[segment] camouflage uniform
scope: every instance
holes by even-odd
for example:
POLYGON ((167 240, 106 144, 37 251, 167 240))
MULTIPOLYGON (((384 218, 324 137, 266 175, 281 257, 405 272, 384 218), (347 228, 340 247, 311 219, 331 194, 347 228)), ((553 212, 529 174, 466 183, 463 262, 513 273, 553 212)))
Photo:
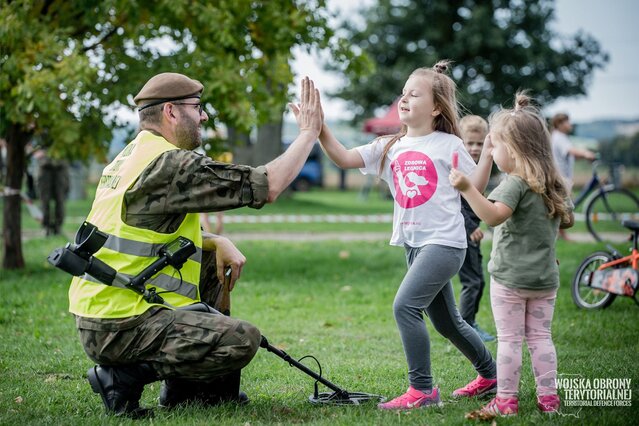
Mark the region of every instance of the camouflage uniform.
MULTIPOLYGON (((258 349, 261 336, 255 327, 241 320, 207 313, 153 308, 141 315, 118 319, 89 318, 76 316, 76 323, 82 344, 88 356, 97 363, 107 365, 120 365, 147 362, 152 364, 160 379, 178 377, 186 379, 205 380, 238 370, 248 364, 258 349)), ((146 168, 133 186, 126 192, 124 220, 128 225, 164 233, 174 232, 178 228, 186 213, 220 211, 247 206, 260 209, 266 201, 268 186, 265 167, 256 168, 215 162, 192 151, 172 150, 163 154, 146 168)), ((219 304, 221 286, 215 274, 215 255, 209 255, 203 259, 200 286, 201 299, 216 308, 219 304)))

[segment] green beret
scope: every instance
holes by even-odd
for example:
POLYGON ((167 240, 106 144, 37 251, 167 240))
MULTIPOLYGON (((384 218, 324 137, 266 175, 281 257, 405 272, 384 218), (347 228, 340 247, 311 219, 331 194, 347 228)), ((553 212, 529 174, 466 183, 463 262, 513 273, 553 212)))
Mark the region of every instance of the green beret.
POLYGON ((134 101, 140 110, 160 103, 190 98, 200 98, 204 86, 198 81, 178 73, 161 73, 151 78, 134 98, 134 101))

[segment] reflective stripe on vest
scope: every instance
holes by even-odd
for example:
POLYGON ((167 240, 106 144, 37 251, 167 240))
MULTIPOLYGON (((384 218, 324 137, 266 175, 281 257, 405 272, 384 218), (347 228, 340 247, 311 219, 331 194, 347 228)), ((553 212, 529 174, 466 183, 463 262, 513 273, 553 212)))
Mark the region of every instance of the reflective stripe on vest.
MULTIPOLYGON (((158 286, 169 291, 181 294, 192 299, 195 299, 197 295, 197 286, 184 282, 178 278, 173 277, 160 273, 154 278, 153 283, 158 286)), ((81 278, 87 281, 99 284, 103 284, 99 280, 85 273, 81 278)), ((126 289, 126 287, 118 283, 114 283, 113 286, 116 287, 126 289)), ((121 274, 130 279, 134 277, 133 275, 121 274)))
MULTIPOLYGON (((147 257, 157 257, 164 244, 158 244, 141 242, 118 237, 110 234, 103 247, 121 253, 147 257)), ((189 258, 192 260, 201 263, 202 255, 202 249, 198 247, 196 249, 196 253, 189 258)))
MULTIPOLYGON (((164 300, 174 306, 182 306, 199 301, 199 282, 202 252, 202 239, 198 213, 188 213, 176 231, 168 235, 127 225, 122 219, 125 192, 133 185, 145 168, 162 154, 170 150, 179 149, 163 138, 142 130, 103 171, 92 208, 86 220, 109 235, 106 244, 93 255, 126 276, 133 277, 156 260, 161 246, 181 236, 191 239, 195 243, 197 251, 183 266, 179 272, 169 265, 146 283, 147 287, 155 287, 164 300)), ((86 276, 73 278, 69 292, 70 312, 81 316, 103 318, 121 318, 142 314, 152 306, 145 301, 134 291, 117 286, 98 284, 94 278, 86 276)))

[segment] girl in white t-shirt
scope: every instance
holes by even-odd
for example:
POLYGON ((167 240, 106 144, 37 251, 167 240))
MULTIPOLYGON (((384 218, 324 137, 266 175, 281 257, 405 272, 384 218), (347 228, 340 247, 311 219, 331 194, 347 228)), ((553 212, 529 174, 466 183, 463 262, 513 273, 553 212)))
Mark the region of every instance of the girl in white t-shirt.
POLYGON ((433 386, 430 364, 430 341, 423 317, 426 313, 437 331, 452 342, 471 362, 479 374, 477 378, 464 387, 452 392, 455 397, 469 397, 494 392, 496 368, 494 360, 473 328, 462 319, 455 304, 451 278, 457 274, 464 260, 467 244, 459 192, 452 187, 447 178, 451 168, 451 158, 459 169, 475 177, 478 189, 483 190, 487 182, 492 163, 490 146, 485 146, 482 157, 477 166, 465 149, 457 125, 458 115, 455 83, 445 74, 450 62, 441 61, 432 68, 419 68, 411 74, 405 84, 398 106, 403 127, 397 135, 377 138, 372 143, 348 150, 332 135, 325 122, 320 137, 322 147, 334 163, 341 168, 358 168, 365 174, 377 175, 388 184, 394 199, 393 231, 390 244, 405 247, 408 270, 396 294, 393 309, 407 359, 409 388, 406 393, 378 406, 383 409, 408 409, 441 404, 438 388, 433 386))

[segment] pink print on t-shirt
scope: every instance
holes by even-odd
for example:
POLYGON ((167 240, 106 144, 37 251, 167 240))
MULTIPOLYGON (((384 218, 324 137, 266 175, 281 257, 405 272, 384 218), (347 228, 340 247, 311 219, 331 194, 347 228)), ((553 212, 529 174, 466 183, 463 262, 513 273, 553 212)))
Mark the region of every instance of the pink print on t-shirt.
POLYGON ((429 157, 421 152, 411 151, 400 154, 390 165, 395 189, 395 199, 399 206, 406 209, 417 207, 425 203, 432 197, 436 190, 438 178, 435 166, 429 157))

